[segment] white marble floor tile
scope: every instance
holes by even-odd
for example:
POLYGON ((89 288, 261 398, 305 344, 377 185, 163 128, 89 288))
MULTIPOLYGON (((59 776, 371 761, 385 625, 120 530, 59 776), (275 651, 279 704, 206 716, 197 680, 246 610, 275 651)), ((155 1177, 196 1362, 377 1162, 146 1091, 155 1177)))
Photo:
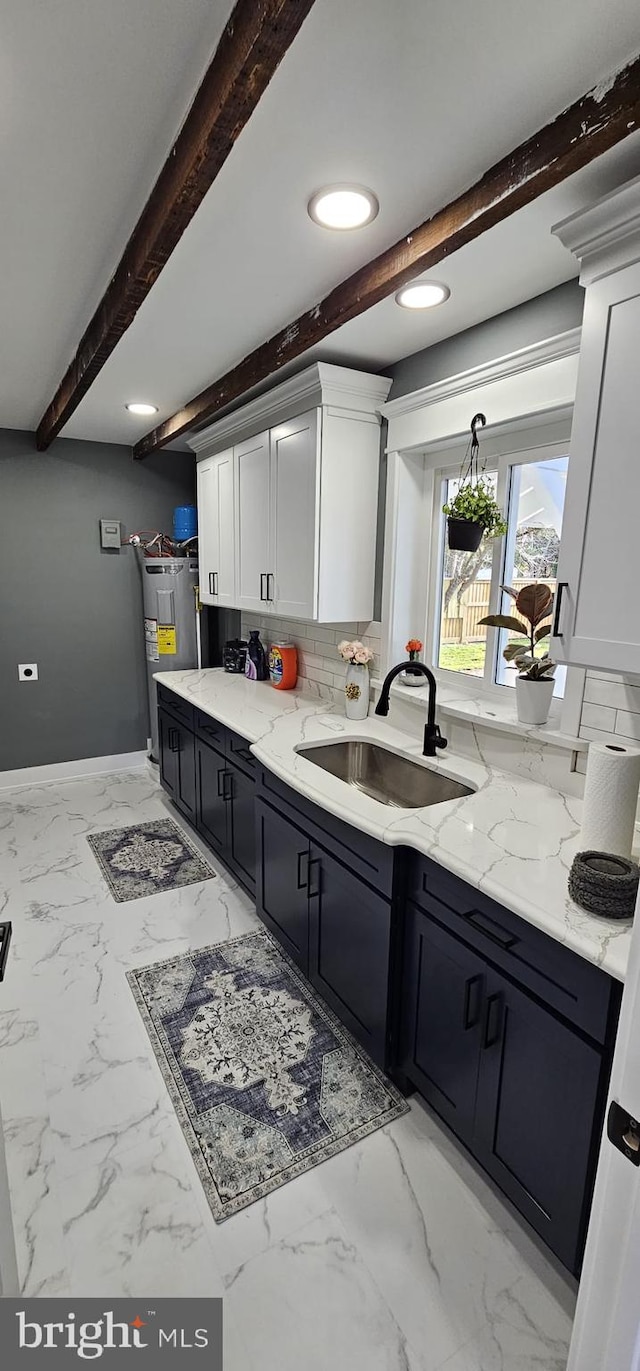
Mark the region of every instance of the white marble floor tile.
POLYGON ((2 1118, 19 1275, 23 1294, 33 1296, 66 1294, 68 1276, 62 1227, 53 1143, 48 1114, 30 1116, 2 1118))
POLYGON ((328 1371, 414 1371, 421 1365, 337 1214, 330 1210, 225 1276, 225 1305, 241 1329, 252 1368, 267 1367, 285 1371, 328 1371))
POLYGON ((116 1147, 105 1161, 66 1178, 60 1186, 60 1204, 71 1288, 74 1295, 197 1296, 222 1294, 222 1285, 193 1192, 195 1177, 189 1173, 183 1151, 171 1126, 159 1130, 153 1142, 121 1151, 116 1147))
POLYGON ((438 1371, 565 1371, 571 1332, 571 1320, 561 1305, 538 1280, 523 1276, 495 1302, 485 1328, 441 1367, 438 1371))
POLYGON ((514 1284, 521 1270, 508 1237, 495 1228, 469 1191, 443 1162, 421 1123, 422 1110, 416 1111, 327 1163, 320 1178, 329 1199, 339 1213, 349 1237, 366 1262, 393 1314, 419 1353, 422 1371, 434 1371, 484 1325, 498 1299, 514 1284))

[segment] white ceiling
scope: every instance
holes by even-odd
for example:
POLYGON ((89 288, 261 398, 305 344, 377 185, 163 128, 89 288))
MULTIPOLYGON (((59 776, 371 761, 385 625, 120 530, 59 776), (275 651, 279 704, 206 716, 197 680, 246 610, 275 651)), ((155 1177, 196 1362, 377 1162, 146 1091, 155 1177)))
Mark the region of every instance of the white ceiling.
POLYGON ((32 429, 40 419, 113 272, 220 37, 233 0, 0 0, 0 425, 32 429))
MULTIPOLYGON (((128 399, 150 399, 164 418, 348 275, 474 181, 488 166, 640 49, 638 0, 493 0, 489 2, 432 0, 318 0, 215 183, 140 312, 63 432, 68 436, 133 443, 150 425, 123 410, 128 399), (327 233, 308 220, 305 203, 319 184, 354 179, 377 191, 382 209, 374 224, 350 236, 327 233)), ((4 67, 14 86, 7 106, 11 117, 0 138, 0 177, 11 187, 15 218, 0 224, 0 254, 9 268, 2 286, 2 365, 0 369, 0 424, 32 428, 41 416, 137 217, 215 42, 228 5, 200 0, 65 0, 62 10, 66 47, 47 13, 62 7, 37 5, 35 0, 2 0, 11 13, 8 42, 0 38, 0 90, 4 67)), ((550 224, 640 170, 640 141, 636 134, 622 146, 448 260, 432 274, 451 284, 451 300, 437 311, 416 316, 387 301, 338 331, 312 354, 380 367, 575 276, 575 262, 549 233, 550 224)))

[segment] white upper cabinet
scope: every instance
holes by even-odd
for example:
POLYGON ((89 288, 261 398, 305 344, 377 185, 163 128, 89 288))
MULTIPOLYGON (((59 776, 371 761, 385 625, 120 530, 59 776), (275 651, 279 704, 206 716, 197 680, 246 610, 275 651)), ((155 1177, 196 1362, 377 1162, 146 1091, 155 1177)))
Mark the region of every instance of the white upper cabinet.
POLYGON ((639 534, 640 480, 640 424, 638 416, 638 388, 640 356, 640 182, 638 178, 584 212, 573 216, 553 230, 582 261, 581 281, 586 287, 585 305, 558 576, 558 592, 551 651, 557 661, 617 672, 640 673, 640 616, 635 609, 639 534))
POLYGON ((234 456, 232 448, 200 463, 197 469, 197 496, 199 523, 199 567, 200 597, 203 603, 225 607, 233 606, 236 602, 234 520, 234 456))
POLYGON ((273 574, 270 589, 273 596, 273 611, 285 617, 308 619, 316 618, 317 598, 317 489, 319 470, 319 447, 320 425, 318 411, 314 410, 271 430, 271 541, 273 574))
POLYGON ((268 580, 271 562, 270 515, 270 444, 268 430, 236 446, 234 450, 236 506, 235 543, 237 578, 236 608, 268 611, 270 587, 268 580))
POLYGON ((190 443, 198 455, 198 493, 201 581, 208 583, 208 574, 218 568, 223 519, 227 550, 231 539, 235 569, 233 598, 207 597, 208 604, 231 604, 242 610, 324 622, 369 620, 373 613, 377 510, 380 457, 380 407, 389 392, 389 379, 321 363, 313 366, 198 434, 190 443), (233 516, 214 507, 222 488, 208 477, 208 467, 222 456, 228 462, 229 450, 220 455, 218 448, 233 439, 233 516))

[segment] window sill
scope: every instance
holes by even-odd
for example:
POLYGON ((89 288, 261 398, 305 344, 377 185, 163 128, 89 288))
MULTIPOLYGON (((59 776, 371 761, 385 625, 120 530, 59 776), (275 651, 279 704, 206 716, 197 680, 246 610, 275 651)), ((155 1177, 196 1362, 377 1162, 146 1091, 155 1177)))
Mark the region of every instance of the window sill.
MULTIPOLYGON (((437 710, 439 714, 496 731, 504 732, 524 738, 531 738, 554 747, 574 752, 587 752, 589 747, 587 740, 560 732, 554 719, 543 725, 527 725, 517 720, 515 702, 504 702, 490 698, 472 697, 449 686, 438 685, 437 710)), ((407 688, 395 682, 391 688, 391 693, 424 712, 428 702, 428 686, 407 688)), ((379 697, 382 686, 382 680, 374 679, 372 683, 375 699, 379 697)))

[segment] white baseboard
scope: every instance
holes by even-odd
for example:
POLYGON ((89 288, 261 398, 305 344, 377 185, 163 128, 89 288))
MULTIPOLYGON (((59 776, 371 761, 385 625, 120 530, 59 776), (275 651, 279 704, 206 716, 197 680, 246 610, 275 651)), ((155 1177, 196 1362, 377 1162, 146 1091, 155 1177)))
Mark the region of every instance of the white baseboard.
POLYGON ((32 785, 39 785, 131 770, 145 767, 147 756, 145 750, 108 756, 96 757, 67 762, 31 767, 0 772, 0 791, 32 785))

